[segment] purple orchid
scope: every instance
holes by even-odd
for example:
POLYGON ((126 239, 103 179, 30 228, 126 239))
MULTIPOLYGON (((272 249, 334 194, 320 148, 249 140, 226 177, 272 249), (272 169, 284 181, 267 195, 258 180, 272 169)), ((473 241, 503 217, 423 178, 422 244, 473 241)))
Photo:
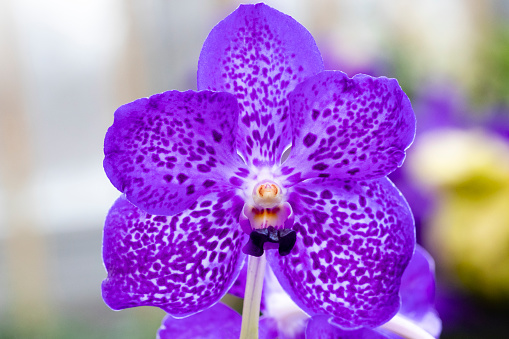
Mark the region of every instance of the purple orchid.
POLYGON ((217 303, 236 281, 247 254, 249 258, 247 300, 252 300, 251 321, 256 327, 266 257, 279 282, 295 302, 310 316, 323 316, 345 329, 377 326, 392 318, 399 308, 399 288, 401 276, 413 253, 415 241, 413 219, 407 203, 386 175, 401 165, 415 132, 415 118, 409 101, 395 79, 358 75, 350 79, 340 71, 324 71, 320 54, 310 33, 293 19, 263 4, 241 6, 213 29, 204 43, 198 66, 198 92, 165 92, 121 106, 115 113, 115 121, 106 134, 104 168, 113 185, 125 194, 112 207, 105 223, 103 256, 108 275, 102 284, 104 301, 113 309, 147 305, 160 307, 174 317, 182 318, 204 310, 217 303), (282 155, 291 146, 289 157, 281 164, 282 155))
MULTIPOLYGON (((269 274, 264 288, 266 308, 260 323, 260 338, 300 339, 353 338, 351 339, 400 338, 397 334, 409 337, 438 338, 441 331, 441 322, 434 306, 435 283, 434 272, 434 262, 430 255, 420 246, 416 246, 416 251, 402 277, 400 293, 401 297, 401 307, 398 313, 387 323, 377 328, 363 328, 351 331, 343 330, 329 323, 327 317, 321 316, 315 316, 311 318, 296 306, 273 277, 269 274)), ((209 309, 196 315, 183 319, 178 319, 168 316, 163 320, 162 325, 158 333, 160 339, 201 338, 237 338, 240 332, 241 316, 223 304, 219 303, 209 309), (199 326, 192 326, 192 324, 202 324, 199 326)), ((239 284, 245 284, 245 276, 240 280, 239 284)))

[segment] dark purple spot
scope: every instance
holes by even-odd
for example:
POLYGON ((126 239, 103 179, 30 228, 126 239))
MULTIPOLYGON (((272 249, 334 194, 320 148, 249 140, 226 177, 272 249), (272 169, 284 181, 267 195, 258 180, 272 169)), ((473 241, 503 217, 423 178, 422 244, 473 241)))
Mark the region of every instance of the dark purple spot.
POLYGON ((214 141, 218 143, 221 142, 223 136, 221 135, 223 134, 221 134, 215 130, 212 131, 214 141))
POLYGON ((301 177, 301 172, 297 172, 299 173, 296 173, 288 177, 287 180, 291 182, 298 182, 302 180, 301 177))
POLYGON ((307 204, 312 206, 315 205, 315 200, 311 198, 307 197, 301 197, 302 201, 307 204))
POLYGON ((314 170, 322 171, 327 169, 329 166, 327 164, 321 163, 317 163, 319 164, 315 164, 312 168, 314 170))
POLYGON ((323 225, 328 218, 329 216, 327 213, 318 211, 317 210, 313 210, 313 215, 315 219, 315 220, 318 224, 323 225))
POLYGON ((212 187, 214 184, 215 186, 215 181, 209 180, 208 179, 204 181, 202 185, 207 188, 212 187))
POLYGON ((332 194, 329 190, 325 190, 320 193, 320 197, 323 199, 330 199, 334 196, 332 194))
POLYGON ((310 147, 316 142, 317 138, 317 136, 316 135, 312 133, 308 133, 304 138, 303 142, 305 146, 309 148, 310 147))
POLYGON ((181 173, 177 175, 177 179, 179 182, 179 184, 181 184, 186 181, 189 177, 186 175, 182 173, 181 173))
POLYGON ((215 151, 213 147, 207 145, 205 148, 207 152, 211 155, 215 155, 215 151))
POLYGON ((173 176, 168 174, 167 174, 163 176, 163 178, 167 183, 171 182, 171 181, 173 178, 173 176))
POLYGON ((349 245, 351 242, 349 238, 351 237, 347 234, 344 234, 339 237, 339 244, 342 245, 349 245))
POLYGON ((167 129, 167 131, 166 132, 169 137, 171 137, 176 133, 175 130, 168 126, 167 129))
POLYGON ((312 118, 315 122, 318 117, 320 113, 320 111, 319 111, 315 109, 312 112, 312 118))
POLYGON ((205 210, 194 211, 190 213, 190 216, 194 217, 192 218, 197 218, 206 216, 210 214, 210 210, 205 209, 205 210))
POLYGON ((318 196, 315 192, 305 189, 307 188, 300 187, 296 187, 295 190, 299 193, 303 195, 306 195, 315 198, 319 197, 318 196))
POLYGON ((210 172, 210 170, 211 170, 209 166, 203 164, 199 164, 197 167, 198 171, 203 172, 203 173, 210 172))
POLYGON ((158 108, 158 100, 157 102, 158 97, 154 96, 153 96, 149 98, 149 101, 148 106, 153 109, 154 109, 154 110, 158 108))
POLYGON ((248 115, 246 114, 247 115, 243 115, 245 116, 241 119, 242 123, 248 127, 250 126, 250 120, 248 115))
POLYGON ((199 206, 203 208, 208 207, 212 205, 212 202, 210 201, 204 201, 200 204, 201 205, 199 206))
POLYGON ((195 188, 194 184, 190 184, 192 185, 187 186, 186 190, 186 194, 189 195, 193 194, 195 192, 195 188))
POLYGON ((326 133, 329 135, 333 134, 336 130, 336 126, 332 125, 333 126, 329 126, 326 130, 326 133))
POLYGON ((244 168, 238 168, 238 172, 235 172, 235 174, 241 177, 246 178, 249 174, 249 170, 248 170, 244 168))
POLYGON ((158 222, 167 222, 167 220, 166 216, 155 216, 153 219, 153 221, 158 222))
POLYGON ((281 168, 281 172, 283 175, 287 175, 291 173, 291 172, 295 169, 287 166, 285 166, 281 168))
POLYGON ((353 168, 355 169, 348 170, 347 173, 351 175, 354 175, 360 171, 360 169, 358 168, 353 168))
POLYGON ((243 184, 243 180, 237 177, 231 177, 229 180, 229 181, 232 185, 237 186, 237 187, 242 185, 243 184))

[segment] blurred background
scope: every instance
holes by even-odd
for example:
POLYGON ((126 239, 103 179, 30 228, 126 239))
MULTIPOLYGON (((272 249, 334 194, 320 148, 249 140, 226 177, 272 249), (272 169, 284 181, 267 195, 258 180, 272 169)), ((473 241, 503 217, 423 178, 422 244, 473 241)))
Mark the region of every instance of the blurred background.
MULTIPOLYGON (((202 43, 213 26, 245 1, 219 0, 70 0, 0 0, 0 338, 153 338, 165 313, 156 308, 142 308, 113 312, 101 301, 100 284, 106 275, 101 258, 102 227, 106 213, 118 194, 102 171, 103 138, 118 105, 171 89, 196 89, 196 67, 202 43)), ((339 69, 352 76, 357 73, 395 77, 410 97, 418 119, 418 134, 403 167, 391 175, 409 202, 415 214, 419 242, 435 256, 437 273, 437 307, 443 321, 443 338, 506 338, 509 331, 509 136, 509 0, 391 0, 282 0, 265 2, 296 19, 314 35, 328 69, 339 69)))

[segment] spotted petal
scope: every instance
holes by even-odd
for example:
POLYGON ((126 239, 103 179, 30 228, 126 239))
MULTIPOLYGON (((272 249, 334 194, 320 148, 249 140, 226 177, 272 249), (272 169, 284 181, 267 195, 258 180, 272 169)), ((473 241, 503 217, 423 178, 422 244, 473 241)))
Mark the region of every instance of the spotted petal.
POLYGON ((365 182, 315 179, 295 185, 289 201, 292 205, 295 216, 294 230, 298 232, 296 245, 289 255, 282 257, 268 250, 268 260, 281 285, 299 307, 311 316, 318 315, 328 315, 339 326, 345 330, 363 327, 375 327, 391 319, 396 313, 400 304, 398 293, 402 274, 410 259, 414 249, 415 239, 413 219, 407 203, 391 182, 385 178, 365 182))
POLYGON ((247 240, 237 221, 243 201, 229 192, 211 193, 202 197, 186 211, 171 217, 150 215, 133 205, 122 197, 117 200, 108 214, 104 228, 103 251, 103 258, 108 274, 102 285, 103 299, 111 308, 116 310, 138 306, 157 306, 176 317, 183 317, 205 309, 216 303, 229 289, 237 277, 245 257, 240 249, 247 240))
POLYGON ((222 303, 217 303, 216 305, 202 312, 183 319, 176 319, 168 315, 163 320, 162 325, 158 332, 158 339, 188 339, 192 338, 213 339, 238 339, 240 335, 242 318, 241 315, 222 303))
POLYGON ((235 132, 237 127, 238 107, 236 99, 229 93, 169 91, 123 105, 115 113, 115 121, 106 134, 104 149, 105 156, 104 165, 106 173, 115 187, 126 194, 128 200, 150 213, 161 215, 172 215, 180 212, 187 208, 200 196, 212 191, 231 189, 232 183, 240 185, 241 179, 234 175, 235 170, 242 176, 247 176, 247 170, 238 168, 243 166, 237 156, 235 148, 235 132))
POLYGON ((236 95, 240 108, 239 125, 237 145, 239 151, 249 164, 259 165, 263 163, 271 165, 279 162, 282 153, 291 141, 288 95, 302 80, 323 70, 323 64, 320 53, 312 36, 306 29, 292 18, 264 4, 242 5, 213 29, 204 43, 198 66, 198 89, 203 90, 207 89, 232 93, 236 95))
POLYGON ((413 140, 415 132, 415 117, 409 100, 398 84, 397 79, 377 78, 360 74, 350 79, 344 73, 337 71, 325 71, 299 84, 290 96, 290 109, 293 137, 291 154, 280 171, 289 178, 290 183, 313 177, 326 177, 357 180, 383 177, 401 165, 405 157, 405 151, 413 140))
POLYGON ((240 298, 244 299, 245 287, 247 279, 247 261, 242 267, 238 276, 234 283, 228 292, 228 293, 240 298))

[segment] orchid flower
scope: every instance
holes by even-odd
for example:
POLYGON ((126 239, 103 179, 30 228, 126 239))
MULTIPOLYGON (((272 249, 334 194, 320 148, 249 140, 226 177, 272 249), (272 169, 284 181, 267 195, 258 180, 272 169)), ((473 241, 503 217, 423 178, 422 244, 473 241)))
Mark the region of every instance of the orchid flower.
POLYGON ((358 75, 352 78, 339 71, 324 71, 320 54, 310 33, 293 19, 263 4, 242 5, 213 29, 204 43, 198 66, 198 92, 170 91, 134 101, 119 108, 105 138, 105 171, 113 185, 125 194, 112 206, 105 223, 103 256, 108 275, 102 285, 104 301, 113 309, 147 305, 160 307, 173 317, 181 318, 203 311, 217 303, 234 283, 247 256, 247 279, 241 337, 256 337, 264 272, 267 261, 279 282, 295 303, 310 316, 323 316, 343 329, 374 327, 386 322, 396 314, 400 303, 398 294, 401 276, 413 253, 415 242, 413 218, 405 199, 385 176, 401 165, 415 132, 415 117, 408 98, 394 79, 358 75))
MULTIPOLYGON (((434 306, 435 280, 434 275, 434 262, 431 256, 421 247, 417 245, 416 250, 409 264, 402 277, 400 292, 401 298, 401 308, 393 318, 378 328, 365 328, 349 331, 343 330, 329 323, 325 316, 315 316, 311 318, 295 304, 281 287, 270 269, 266 275, 264 288, 265 294, 265 307, 260 323, 261 334, 259 338, 302 339, 350 338, 355 339, 362 338, 366 339, 411 337, 416 338, 438 338, 441 331, 441 322, 434 306)), ((168 316, 164 319, 158 333, 158 338, 163 339, 206 338, 237 338, 240 332, 241 316, 224 304, 218 303, 213 307, 203 312, 184 319, 178 319, 168 316), (195 327, 191 324, 201 324, 195 327)), ((245 284, 245 276, 239 279, 241 284, 245 284)))

